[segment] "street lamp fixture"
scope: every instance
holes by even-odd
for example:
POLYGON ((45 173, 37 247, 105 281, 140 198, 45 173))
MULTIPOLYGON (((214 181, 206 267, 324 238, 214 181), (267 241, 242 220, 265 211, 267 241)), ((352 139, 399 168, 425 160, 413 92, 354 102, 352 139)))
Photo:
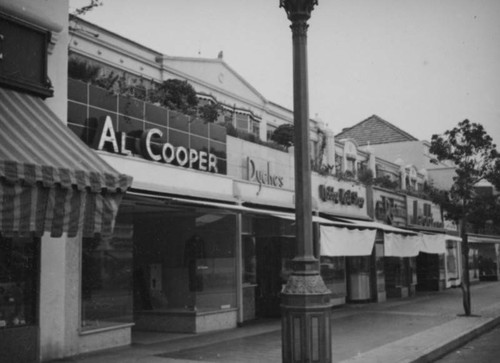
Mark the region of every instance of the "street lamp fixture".
POLYGON ((284 8, 291 25, 293 45, 294 123, 295 138, 294 143, 296 234, 296 255, 292 262, 292 273, 289 277, 281 297, 282 321, 282 359, 284 363, 309 362, 331 363, 331 305, 330 293, 321 276, 319 261, 314 255, 313 240, 311 170, 309 151, 309 123, 307 57, 307 22, 315 5, 319 4, 317 0, 280 0, 280 7, 284 8))

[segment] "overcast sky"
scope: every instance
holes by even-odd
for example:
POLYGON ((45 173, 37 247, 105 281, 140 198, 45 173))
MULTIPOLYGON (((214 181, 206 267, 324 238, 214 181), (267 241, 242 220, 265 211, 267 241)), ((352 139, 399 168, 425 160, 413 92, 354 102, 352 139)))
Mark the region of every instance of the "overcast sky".
MULTIPOLYGON (((500 143, 500 0, 320 0, 309 21, 308 49, 310 117, 318 116, 336 133, 375 114, 422 140, 430 140, 432 134, 440 133, 455 126, 465 118, 482 124, 496 143, 500 143)), ((292 109, 292 42, 288 19, 278 0, 103 0, 103 5, 85 15, 84 19, 167 55, 192 57, 215 58, 222 49, 224 61, 269 100, 292 109)), ((86 4, 90 0, 70 0, 70 11, 80 4, 86 4)))

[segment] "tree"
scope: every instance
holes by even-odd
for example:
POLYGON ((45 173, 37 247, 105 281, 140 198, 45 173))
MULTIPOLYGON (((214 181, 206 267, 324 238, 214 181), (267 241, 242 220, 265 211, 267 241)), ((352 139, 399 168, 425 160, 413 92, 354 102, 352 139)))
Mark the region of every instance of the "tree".
POLYGON ((74 10, 73 14, 78 16, 82 16, 86 14, 88 12, 95 8, 103 5, 103 2, 99 0, 90 0, 88 5, 82 6, 74 10))
POLYGON ((159 102, 161 105, 173 110, 179 111, 187 115, 196 115, 197 111, 198 99, 196 95, 196 91, 194 89, 187 81, 176 79, 168 79, 159 85, 151 97, 153 102, 159 102))
POLYGON ((293 146, 294 142, 294 125, 290 124, 283 124, 279 126, 278 126, 271 136, 271 140, 275 142, 280 145, 284 146, 287 149, 292 146, 293 146))
POLYGON ((200 117, 206 122, 213 123, 217 121, 219 117, 221 109, 220 105, 219 105, 215 103, 208 103, 198 108, 198 112, 200 117))
POLYGON ((478 182, 485 180, 496 186, 500 186, 500 156, 492 139, 486 132, 481 124, 472 123, 467 119, 459 123, 457 127, 447 131, 442 135, 433 135, 431 140, 430 153, 437 157, 431 160, 434 164, 443 161, 451 161, 455 166, 455 173, 450 190, 442 194, 442 206, 445 210, 448 219, 452 219, 459 222, 462 241, 463 277, 462 286, 464 311, 466 316, 471 316, 471 306, 469 272, 469 249, 467 235, 467 225, 472 218, 474 211, 480 201, 478 196, 474 189, 478 182))

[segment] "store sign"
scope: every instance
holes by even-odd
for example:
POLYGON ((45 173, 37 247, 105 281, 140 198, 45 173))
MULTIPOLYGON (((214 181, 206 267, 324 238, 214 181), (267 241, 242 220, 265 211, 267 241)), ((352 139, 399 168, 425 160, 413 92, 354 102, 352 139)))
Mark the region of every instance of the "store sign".
MULTIPOLYGON (((163 132, 155 127, 142 132, 139 145, 139 153, 145 158, 154 161, 191 168, 203 171, 218 173, 217 162, 217 157, 213 154, 203 151, 199 151, 195 149, 187 148, 181 146, 177 147, 169 143, 158 144, 153 138, 163 136, 163 132)), ((126 144, 127 134, 124 132, 116 133, 114 129, 111 117, 107 116, 104 122, 100 123, 94 141, 93 147, 98 150, 102 150, 106 148, 120 154, 129 156, 132 155, 132 151, 126 148, 126 144)))
POLYGON ((382 221, 387 222, 392 225, 405 224, 407 215, 405 206, 403 202, 395 198, 390 197, 386 196, 380 196, 380 199, 377 200, 375 204, 375 219, 382 221))
POLYGON ((441 219, 437 219, 441 216, 439 207, 427 201, 421 200, 413 200, 413 203, 408 203, 409 223, 413 225, 418 226, 437 228, 444 228, 444 224, 441 219))
POLYGON ((348 189, 340 188, 336 190, 333 186, 329 186, 322 184, 319 187, 319 196, 321 200, 325 202, 329 201, 335 204, 350 205, 356 206, 360 208, 363 208, 365 200, 364 198, 359 196, 357 192, 348 189))
POLYGON ((249 157, 247 160, 248 180, 251 181, 255 181, 258 183, 260 188, 264 185, 276 187, 281 188, 284 186, 284 177, 271 172, 271 166, 269 161, 264 167, 258 167, 257 162, 249 157))

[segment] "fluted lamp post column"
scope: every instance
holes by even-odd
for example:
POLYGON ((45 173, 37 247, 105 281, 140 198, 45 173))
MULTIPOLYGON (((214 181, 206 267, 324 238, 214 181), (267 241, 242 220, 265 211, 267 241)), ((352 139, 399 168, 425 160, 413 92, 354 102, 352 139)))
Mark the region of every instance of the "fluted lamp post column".
POLYGON ((330 323, 331 305, 330 292, 327 288, 320 274, 319 261, 314 257, 313 242, 311 181, 311 173, 309 147, 308 77, 307 72, 307 22, 315 5, 319 4, 317 0, 280 0, 280 7, 283 7, 291 23, 293 46, 294 113, 295 146, 295 184, 296 230, 296 246, 297 253, 292 262, 293 271, 289 278, 281 296, 282 330, 282 361, 286 363, 307 362, 331 362, 332 357, 331 346, 331 328, 330 323))

